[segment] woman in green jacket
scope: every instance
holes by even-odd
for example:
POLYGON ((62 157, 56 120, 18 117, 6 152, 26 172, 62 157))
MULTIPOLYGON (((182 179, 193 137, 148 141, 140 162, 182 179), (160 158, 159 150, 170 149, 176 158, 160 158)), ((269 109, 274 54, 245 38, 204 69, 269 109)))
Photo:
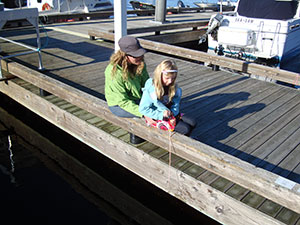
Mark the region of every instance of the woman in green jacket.
MULTIPOLYGON (((142 96, 142 88, 144 87, 145 83, 149 77, 144 60, 145 49, 141 47, 139 42, 134 36, 124 36, 118 42, 120 49, 110 57, 110 62, 105 71, 105 97, 110 111, 117 116, 129 118, 138 117, 142 117, 142 115, 139 111, 139 103, 142 96)), ((141 142, 138 137, 131 134, 131 142, 141 142)))

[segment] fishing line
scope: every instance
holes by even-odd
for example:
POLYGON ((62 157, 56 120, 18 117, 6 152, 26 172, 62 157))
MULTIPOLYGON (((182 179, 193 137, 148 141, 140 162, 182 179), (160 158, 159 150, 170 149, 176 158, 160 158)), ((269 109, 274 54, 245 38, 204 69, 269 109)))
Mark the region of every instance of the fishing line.
POLYGON ((172 163, 171 164, 172 160, 172 148, 173 150, 172 135, 176 132, 174 132, 170 130, 168 131, 169 135, 168 134, 169 138, 168 148, 169 154, 169 160, 168 167, 169 165, 168 174, 168 188, 170 191, 170 182, 171 174, 170 174, 172 163))

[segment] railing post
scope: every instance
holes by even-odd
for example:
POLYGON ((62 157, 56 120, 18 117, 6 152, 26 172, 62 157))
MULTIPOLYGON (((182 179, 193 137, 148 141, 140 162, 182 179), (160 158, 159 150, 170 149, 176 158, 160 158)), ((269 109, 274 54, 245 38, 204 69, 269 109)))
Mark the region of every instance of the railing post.
POLYGON ((163 23, 166 22, 166 0, 156 0, 155 13, 155 22, 163 23))
POLYGON ((117 51, 119 50, 118 41, 120 38, 127 35, 127 17, 126 0, 114 0, 114 23, 115 39, 114 37, 115 43, 115 51, 117 51))

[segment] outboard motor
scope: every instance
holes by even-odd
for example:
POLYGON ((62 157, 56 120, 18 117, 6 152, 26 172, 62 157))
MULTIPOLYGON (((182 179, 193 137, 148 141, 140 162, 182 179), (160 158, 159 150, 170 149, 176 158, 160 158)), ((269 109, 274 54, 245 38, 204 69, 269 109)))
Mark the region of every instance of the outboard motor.
POLYGON ((204 35, 200 36, 199 40, 199 44, 201 44, 205 42, 207 38, 208 35, 212 33, 215 29, 219 27, 223 19, 223 15, 219 13, 217 14, 215 15, 217 16, 212 17, 209 22, 207 31, 206 32, 204 35))

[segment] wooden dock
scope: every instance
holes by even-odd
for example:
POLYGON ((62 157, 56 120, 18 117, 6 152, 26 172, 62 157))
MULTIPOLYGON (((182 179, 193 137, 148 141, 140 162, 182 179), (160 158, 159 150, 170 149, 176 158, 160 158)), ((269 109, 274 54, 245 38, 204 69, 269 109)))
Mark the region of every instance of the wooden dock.
MULTIPOLYGON (((199 62, 211 63, 248 73, 297 84, 297 74, 252 64, 246 64, 237 60, 212 57, 206 54, 152 41, 151 39, 141 39, 141 44, 149 50, 145 57, 149 73, 164 59, 179 56, 175 58, 179 68, 178 84, 183 90, 182 111, 196 118, 198 123, 190 138, 176 133, 171 134, 145 126, 144 120, 136 119, 120 119, 110 113, 104 100, 104 71, 114 47, 113 42, 98 40, 88 40, 90 36, 112 40, 112 20, 103 20, 78 23, 52 25, 47 28, 48 46, 43 49, 43 63, 46 71, 37 71, 38 61, 35 54, 15 58, 11 61, 1 61, 4 75, 12 74, 17 77, 0 82, 0 91, 98 151, 194 208, 224 224, 300 224, 300 164, 299 141, 300 123, 299 90, 251 78, 243 74, 223 70, 213 71, 199 62), (149 141, 137 146, 129 145, 129 132, 137 134, 149 141), (53 94, 45 97, 39 95, 40 88, 53 94)), ((18 29, 5 32, 8 37, 20 42, 33 45, 35 40, 33 29, 18 29)), ((1 50, 7 54, 23 51, 21 47, 16 47, 8 43, 0 42, 1 50)), ((149 21, 149 17, 133 18, 133 23, 128 22, 128 27, 142 29, 145 20, 149 21)), ((186 17, 190 14, 175 14, 172 18, 186 17)), ((46 34, 42 32, 42 42, 46 42, 46 34)), ((143 37, 144 33, 138 33, 137 37, 143 37)), ((186 23, 194 22, 180 21, 186 23)))

